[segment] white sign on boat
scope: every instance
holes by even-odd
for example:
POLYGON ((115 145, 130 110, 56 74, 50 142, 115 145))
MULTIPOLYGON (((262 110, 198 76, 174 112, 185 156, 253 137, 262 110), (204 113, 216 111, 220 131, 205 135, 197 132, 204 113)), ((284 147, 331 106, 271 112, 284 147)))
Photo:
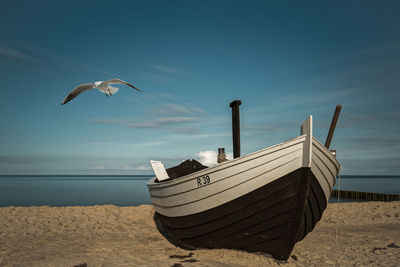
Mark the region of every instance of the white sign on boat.
POLYGON ((151 160, 151 165, 154 172, 158 180, 158 181, 162 181, 168 179, 169 179, 169 177, 165 168, 162 162, 160 161, 155 161, 151 160))

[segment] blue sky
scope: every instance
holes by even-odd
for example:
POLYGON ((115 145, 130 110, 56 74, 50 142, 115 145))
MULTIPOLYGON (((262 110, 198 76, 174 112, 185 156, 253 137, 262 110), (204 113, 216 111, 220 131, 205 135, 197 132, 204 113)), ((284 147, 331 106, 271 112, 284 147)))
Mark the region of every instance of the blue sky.
POLYGON ((234 99, 241 99, 241 141, 242 155, 298 136, 301 123, 312 113, 314 120, 314 134, 321 142, 325 140, 335 105, 342 104, 343 110, 330 148, 337 149, 343 174, 400 174, 400 21, 398 1, 252 1, 0 1, 0 78, 2 86, 0 101, 0 174, 150 174, 149 159, 162 160, 168 168, 187 158, 196 158, 201 160, 219 147, 225 147, 228 153, 232 153, 231 119, 229 104, 234 99), (64 106, 59 103, 78 84, 113 78, 121 78, 142 89, 142 94, 122 85, 117 95, 107 98, 98 91, 85 92, 64 106))

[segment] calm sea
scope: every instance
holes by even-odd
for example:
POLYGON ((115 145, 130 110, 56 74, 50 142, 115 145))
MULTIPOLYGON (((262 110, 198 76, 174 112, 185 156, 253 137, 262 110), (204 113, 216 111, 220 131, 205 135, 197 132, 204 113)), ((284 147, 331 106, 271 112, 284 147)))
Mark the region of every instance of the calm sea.
POLYGON ((48 205, 52 206, 91 205, 100 205, 109 204, 121 206, 128 206, 146 204, 151 204, 151 200, 148 193, 146 183, 152 176, 141 175, 119 176, 102 176, 86 175, 82 176, 54 175, 24 175, 22 176, 0 175, 0 206, 29 206, 48 205))
MULTIPOLYGON (((109 204, 121 206, 128 206, 146 204, 151 204, 151 200, 147 189, 146 183, 153 175, 108 176, 88 175, 82 176, 50 175, 0 175, 0 206, 37 206, 41 205, 60 206, 83 205, 100 205, 109 204)), ((341 190, 348 190, 368 192, 374 192, 394 194, 400 194, 400 176, 342 176, 340 180, 341 190)), ((339 184, 338 179, 335 187, 337 190, 339 184)), ((337 202, 334 198, 329 202, 337 202)), ((344 199, 340 201, 350 201, 344 199)))

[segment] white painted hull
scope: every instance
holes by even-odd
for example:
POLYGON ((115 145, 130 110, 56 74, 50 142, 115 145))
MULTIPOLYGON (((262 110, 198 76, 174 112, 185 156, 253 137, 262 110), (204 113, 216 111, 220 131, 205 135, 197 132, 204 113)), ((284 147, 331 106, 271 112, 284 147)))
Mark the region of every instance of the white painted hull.
POLYGON ((323 190, 326 200, 329 199, 340 166, 332 154, 312 136, 312 122, 310 117, 308 132, 298 137, 233 160, 172 180, 156 183, 154 177, 147 183, 152 201, 156 211, 164 216, 175 217, 190 215, 214 208, 255 190, 303 167, 310 167, 323 190))

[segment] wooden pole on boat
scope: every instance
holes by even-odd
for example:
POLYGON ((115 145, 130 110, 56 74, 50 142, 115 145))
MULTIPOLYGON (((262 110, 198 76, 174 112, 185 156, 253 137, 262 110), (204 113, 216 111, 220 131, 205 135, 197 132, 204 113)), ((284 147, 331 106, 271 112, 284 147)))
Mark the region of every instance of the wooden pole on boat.
POLYGON ((233 158, 241 157, 240 156, 240 127, 239 108, 240 104, 241 106, 241 101, 239 100, 235 100, 230 103, 230 107, 232 108, 232 122, 233 142, 233 158))
POLYGON ((341 110, 341 106, 339 103, 336 107, 332 120, 328 134, 325 144, 325 147, 329 149, 333 135, 337 122, 341 110))

